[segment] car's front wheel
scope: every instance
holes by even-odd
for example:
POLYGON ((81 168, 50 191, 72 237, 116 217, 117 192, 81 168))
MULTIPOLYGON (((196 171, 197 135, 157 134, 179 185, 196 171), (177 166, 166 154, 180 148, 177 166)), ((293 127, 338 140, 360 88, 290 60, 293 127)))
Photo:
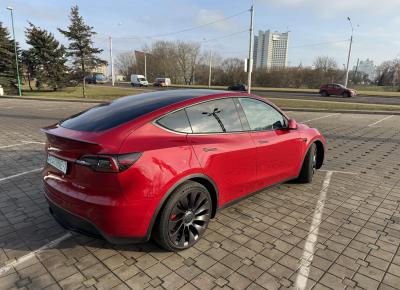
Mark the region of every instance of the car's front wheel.
POLYGON ((317 162, 317 147, 315 143, 313 143, 308 150, 304 160, 303 163, 300 173, 297 179, 298 182, 303 183, 311 183, 316 170, 317 162))
POLYGON ((348 92, 343 92, 342 95, 343 98, 347 98, 351 96, 348 92))
POLYGON ((211 198, 207 189, 202 185, 196 182, 189 181, 176 188, 164 207, 159 217, 153 236, 157 243, 164 248, 170 251, 180 251, 191 247, 199 240, 205 231, 211 218, 212 204, 211 198))

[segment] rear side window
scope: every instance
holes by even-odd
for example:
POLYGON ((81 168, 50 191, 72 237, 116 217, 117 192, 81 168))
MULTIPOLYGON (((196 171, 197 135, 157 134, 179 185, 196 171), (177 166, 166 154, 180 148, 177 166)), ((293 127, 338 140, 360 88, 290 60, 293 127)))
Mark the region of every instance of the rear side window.
POLYGON ((192 129, 191 128, 186 114, 184 110, 183 109, 169 114, 157 120, 157 124, 158 124, 170 130, 183 133, 192 133, 192 129))
POLYGON ((247 118, 248 122, 250 126, 251 130, 256 131, 275 130, 284 128, 286 124, 285 119, 281 113, 271 106, 261 101, 255 99, 249 98, 239 98, 239 101, 247 118))
POLYGON ((188 107, 185 109, 187 113, 192 129, 193 133, 213 133, 234 132, 243 131, 239 116, 233 100, 229 98, 218 100, 205 102, 200 104, 188 107))

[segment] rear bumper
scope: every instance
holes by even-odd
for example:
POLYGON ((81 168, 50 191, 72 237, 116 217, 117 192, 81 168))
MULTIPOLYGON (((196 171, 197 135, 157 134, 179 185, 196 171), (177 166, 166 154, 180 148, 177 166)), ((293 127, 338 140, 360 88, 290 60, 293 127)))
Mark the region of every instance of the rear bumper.
POLYGON ((72 190, 71 186, 66 186, 62 183, 59 184, 50 180, 48 180, 43 183, 44 194, 50 206, 51 212, 58 222, 65 227, 91 236, 102 237, 108 241, 115 244, 147 241, 150 237, 151 233, 151 222, 153 215, 152 209, 155 205, 157 200, 150 199, 130 201, 126 201, 122 196, 115 196, 112 198, 106 198, 102 196, 95 198, 89 198, 89 196, 72 190))
POLYGON ((53 202, 47 197, 46 198, 49 205, 49 210, 52 215, 57 222, 66 229, 70 230, 89 236, 97 238, 102 238, 110 243, 115 244, 127 244, 145 242, 148 240, 146 237, 120 237, 110 236, 106 234, 93 223, 66 210, 60 207, 53 202))

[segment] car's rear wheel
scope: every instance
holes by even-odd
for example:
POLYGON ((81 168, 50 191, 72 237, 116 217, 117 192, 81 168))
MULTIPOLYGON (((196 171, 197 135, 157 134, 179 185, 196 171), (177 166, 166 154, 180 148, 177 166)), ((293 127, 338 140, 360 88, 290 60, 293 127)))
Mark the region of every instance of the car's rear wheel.
POLYGON ((321 94, 322 97, 326 97, 329 96, 327 92, 326 91, 322 91, 321 94))
POLYGON ((154 238, 159 245, 170 251, 180 251, 191 247, 199 240, 207 228, 211 215, 212 207, 212 203, 210 195, 207 189, 199 183, 195 182, 189 181, 175 189, 162 211, 154 232, 154 238))
POLYGON ((306 155, 299 175, 297 179, 298 182, 303 183, 311 183, 316 170, 317 160, 317 147, 315 143, 313 143, 310 147, 306 155))

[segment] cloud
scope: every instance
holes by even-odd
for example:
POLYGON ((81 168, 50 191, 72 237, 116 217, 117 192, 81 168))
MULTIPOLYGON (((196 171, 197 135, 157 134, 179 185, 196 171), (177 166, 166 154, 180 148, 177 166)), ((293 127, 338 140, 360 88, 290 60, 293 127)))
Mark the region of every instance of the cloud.
MULTIPOLYGON (((196 23, 199 25, 203 25, 212 22, 220 20, 226 17, 223 13, 216 11, 205 9, 200 9, 196 17, 196 23)), ((209 26, 210 27, 218 31, 223 32, 229 31, 234 27, 234 23, 229 19, 228 20, 222 21, 217 22, 209 26)))
POLYGON ((259 2, 268 5, 273 5, 277 7, 287 6, 288 7, 295 7, 308 8, 321 17, 328 18, 336 16, 341 13, 346 13, 346 15, 352 15, 352 11, 361 12, 369 14, 391 14, 396 13, 400 8, 400 0, 380 0, 379 2, 376 0, 336 0, 333 2, 330 0, 258 0, 259 2))

